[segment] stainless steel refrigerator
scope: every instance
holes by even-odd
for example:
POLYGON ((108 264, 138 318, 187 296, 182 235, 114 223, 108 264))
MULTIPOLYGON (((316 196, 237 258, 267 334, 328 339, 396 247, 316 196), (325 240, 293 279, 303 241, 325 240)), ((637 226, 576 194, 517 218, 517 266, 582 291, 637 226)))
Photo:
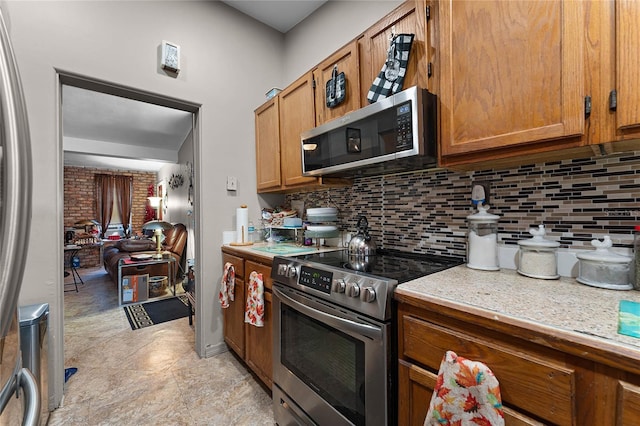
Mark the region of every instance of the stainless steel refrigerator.
POLYGON ((31 158, 30 141, 26 111, 21 84, 2 9, 0 9, 0 425, 35 425, 39 423, 40 402, 37 384, 31 372, 22 366, 20 347, 20 332, 18 318, 18 297, 21 289, 29 236, 31 216, 31 158))

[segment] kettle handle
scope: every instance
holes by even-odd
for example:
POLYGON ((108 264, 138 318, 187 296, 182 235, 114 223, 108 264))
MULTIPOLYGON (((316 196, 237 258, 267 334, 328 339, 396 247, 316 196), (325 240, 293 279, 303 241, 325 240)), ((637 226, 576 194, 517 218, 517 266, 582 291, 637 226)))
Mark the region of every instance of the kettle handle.
POLYGON ((360 216, 356 225, 357 229, 363 231, 363 232, 367 230, 368 226, 368 222, 365 216, 360 216))

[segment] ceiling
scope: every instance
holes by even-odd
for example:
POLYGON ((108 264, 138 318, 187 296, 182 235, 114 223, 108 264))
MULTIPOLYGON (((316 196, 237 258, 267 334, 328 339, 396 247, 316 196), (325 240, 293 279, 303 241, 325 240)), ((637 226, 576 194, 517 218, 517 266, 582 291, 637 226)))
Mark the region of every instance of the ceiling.
MULTIPOLYGON (((86 167, 157 172, 164 165, 177 162, 178 152, 192 127, 192 113, 155 105, 67 85, 63 85, 63 138, 64 164, 70 166, 82 166, 86 167)), ((226 4, 284 34, 324 4, 328 0, 287 0, 283 1, 261 0, 221 0, 226 4)))
POLYGON ((65 165, 147 171, 157 171, 164 165, 177 162, 179 150, 192 128, 192 113, 67 85, 63 85, 62 95, 63 127, 63 144, 65 165))
POLYGON ((286 0, 282 1, 262 0, 222 0, 222 2, 283 33, 287 32, 325 3, 328 0, 286 0))

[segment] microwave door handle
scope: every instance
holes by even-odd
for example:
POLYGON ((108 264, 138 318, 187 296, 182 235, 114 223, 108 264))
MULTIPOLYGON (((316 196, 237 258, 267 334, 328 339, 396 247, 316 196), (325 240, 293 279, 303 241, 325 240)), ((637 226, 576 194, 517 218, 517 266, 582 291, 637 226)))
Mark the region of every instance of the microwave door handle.
POLYGON ((346 331, 367 337, 374 340, 378 340, 382 339, 383 335, 382 329, 380 328, 360 323, 333 315, 310 307, 303 303, 292 298, 275 288, 272 288, 273 293, 279 298, 281 302, 291 307, 312 318, 324 323, 337 329, 346 331))

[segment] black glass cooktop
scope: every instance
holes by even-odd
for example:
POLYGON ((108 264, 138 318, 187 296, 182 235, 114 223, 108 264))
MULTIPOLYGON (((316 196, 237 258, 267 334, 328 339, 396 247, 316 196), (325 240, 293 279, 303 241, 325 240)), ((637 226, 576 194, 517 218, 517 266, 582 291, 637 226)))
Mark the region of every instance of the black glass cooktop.
POLYGON ((463 259, 426 254, 420 254, 384 249, 378 249, 375 255, 364 258, 349 256, 348 251, 343 250, 294 256, 300 260, 348 270, 363 272, 383 278, 396 280, 402 283, 459 265, 463 263, 463 259))

